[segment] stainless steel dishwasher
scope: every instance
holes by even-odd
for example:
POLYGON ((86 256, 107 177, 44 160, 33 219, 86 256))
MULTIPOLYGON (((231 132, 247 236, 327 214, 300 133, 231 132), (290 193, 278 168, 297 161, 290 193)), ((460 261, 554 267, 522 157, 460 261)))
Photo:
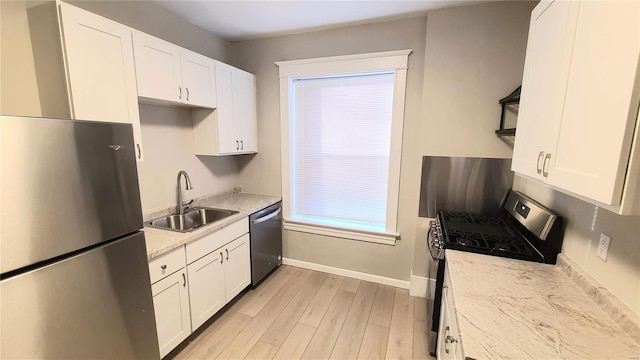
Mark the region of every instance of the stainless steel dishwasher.
POLYGON ((249 219, 250 221, 250 242, 251 254, 252 286, 255 286, 282 263, 282 230, 281 201, 251 215, 249 219))

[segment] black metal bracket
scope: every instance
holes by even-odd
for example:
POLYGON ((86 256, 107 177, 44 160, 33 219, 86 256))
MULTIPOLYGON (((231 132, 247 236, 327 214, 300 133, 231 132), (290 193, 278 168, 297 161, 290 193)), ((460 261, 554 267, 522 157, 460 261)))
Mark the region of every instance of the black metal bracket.
POLYGON ((520 100, 521 86, 520 86, 507 96, 499 100, 499 104, 502 106, 501 112, 501 116, 499 129, 495 131, 495 134, 499 136, 511 136, 515 135, 516 128, 511 128, 505 129, 504 125, 506 110, 506 106, 514 104, 519 104, 520 100))

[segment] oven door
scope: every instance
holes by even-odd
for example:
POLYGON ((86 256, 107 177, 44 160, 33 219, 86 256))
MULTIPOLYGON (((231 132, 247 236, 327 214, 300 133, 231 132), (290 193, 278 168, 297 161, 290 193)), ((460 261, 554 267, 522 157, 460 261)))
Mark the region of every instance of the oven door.
POLYGON ((431 314, 432 318, 431 327, 431 336, 429 340, 429 351, 431 356, 436 356, 437 341, 441 310, 441 304, 445 270, 445 259, 438 259, 434 298, 431 304, 431 314))
POLYGON ((432 302, 430 302, 430 308, 427 314, 431 314, 432 318, 431 325, 431 335, 429 339, 429 349, 430 355, 435 357, 436 353, 438 331, 439 327, 441 302, 442 298, 442 289, 444 281, 445 265, 443 244, 442 237, 443 236, 440 228, 436 221, 431 221, 427 236, 427 243, 429 252, 432 260, 437 262, 437 269, 434 298, 432 302))

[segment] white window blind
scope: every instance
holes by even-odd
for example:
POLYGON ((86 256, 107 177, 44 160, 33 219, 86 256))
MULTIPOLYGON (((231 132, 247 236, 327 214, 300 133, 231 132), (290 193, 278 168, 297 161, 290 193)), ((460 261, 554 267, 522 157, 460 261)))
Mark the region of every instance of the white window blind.
POLYGON ((385 232, 387 209, 395 72, 388 72, 341 75, 328 77, 300 78, 293 80, 292 118, 291 177, 291 220, 335 227, 378 232, 385 232))

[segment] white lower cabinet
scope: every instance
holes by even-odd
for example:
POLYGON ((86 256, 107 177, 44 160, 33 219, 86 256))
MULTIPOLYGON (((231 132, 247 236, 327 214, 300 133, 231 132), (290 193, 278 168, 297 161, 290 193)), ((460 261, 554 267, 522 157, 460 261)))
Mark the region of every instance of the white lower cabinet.
POLYGON ((191 334, 191 323, 189 307, 189 288, 186 275, 186 271, 183 267, 181 270, 170 275, 152 285, 152 290, 157 332, 161 358, 167 354, 191 334))
POLYGON ((438 360, 445 359, 464 359, 463 353, 459 337, 457 320, 455 314, 455 309, 450 287, 450 282, 448 274, 448 269, 446 269, 443 287, 441 305, 440 324, 439 324, 437 344, 436 357, 438 360))
POLYGON ((251 283, 250 242, 248 218, 245 217, 221 229, 173 250, 150 261, 149 268, 160 353, 162 357, 166 355, 214 315, 251 283))
POLYGON ((225 266, 225 291, 228 301, 232 299, 251 283, 250 245, 249 240, 251 236, 247 233, 230 243, 225 248, 226 255, 225 266))
POLYGON ((190 284, 191 325, 193 330, 198 328, 226 304, 225 289, 225 277, 223 260, 222 256, 214 252, 188 265, 188 273, 190 284))
POLYGON ((249 285, 251 280, 250 273, 249 234, 247 233, 231 242, 188 265, 188 272, 190 284, 191 325, 193 332, 249 285))

